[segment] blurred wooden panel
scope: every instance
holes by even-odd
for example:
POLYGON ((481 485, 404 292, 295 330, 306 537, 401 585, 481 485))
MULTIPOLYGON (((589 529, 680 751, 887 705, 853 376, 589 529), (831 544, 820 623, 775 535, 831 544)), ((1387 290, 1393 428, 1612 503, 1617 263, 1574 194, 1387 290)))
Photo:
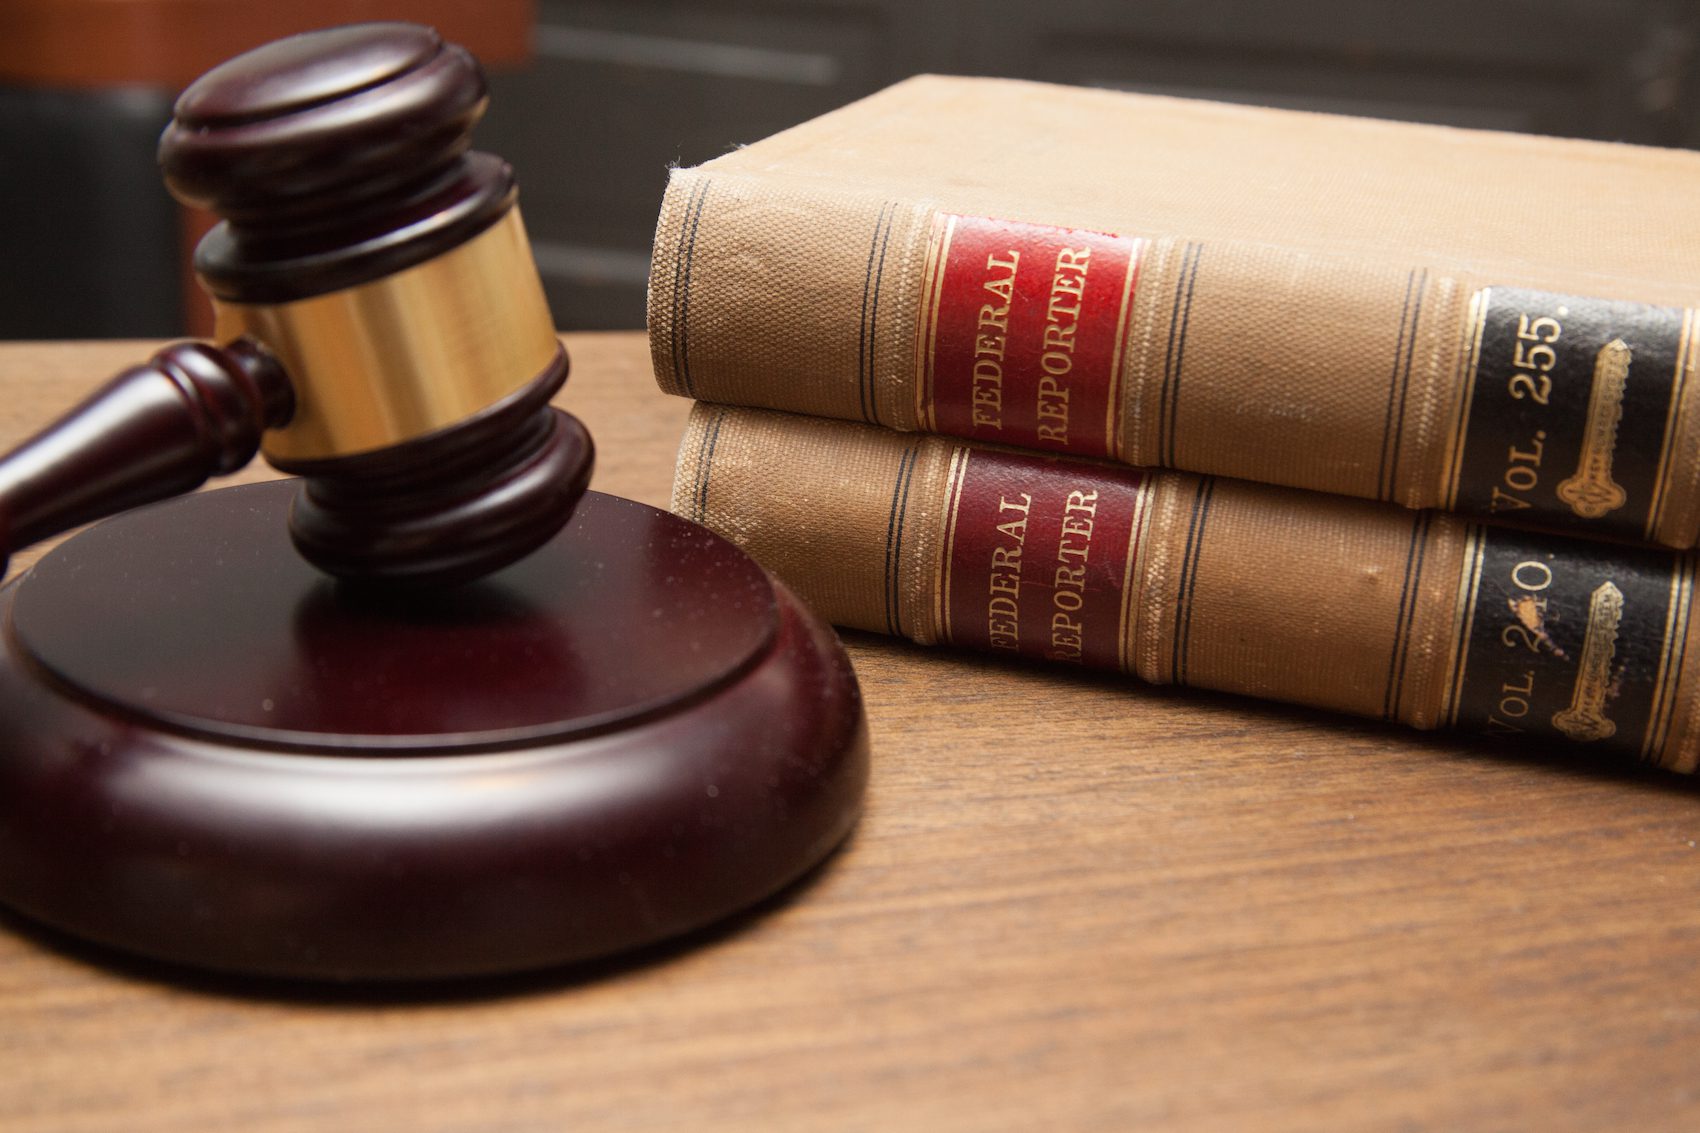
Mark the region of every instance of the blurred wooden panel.
POLYGON ((1325 0, 1273 8, 1232 0, 1160 0, 1136 5, 1100 0, 1040 6, 1020 0, 987 0, 967 29, 966 52, 988 73, 1203 98, 1463 126, 1680 146, 1694 105, 1682 96, 1700 45, 1700 14, 1694 6, 1646 0, 1433 0, 1422 5, 1372 0, 1325 0))
POLYGON ((376 19, 404 19, 435 25, 450 41, 464 44, 487 65, 511 65, 527 58, 535 9, 534 0, 236 0, 0 0, 0 154, 31 154, 32 176, 0 180, 0 242, 8 248, 10 269, 0 281, 0 338, 111 337, 212 333, 211 309, 189 266, 194 245, 212 222, 207 214, 170 203, 154 169, 153 148, 177 91, 217 63, 268 41, 318 27, 376 19))
POLYGON ((519 174, 525 214, 557 320, 564 327, 640 328, 650 242, 669 165, 697 163, 851 101, 921 69, 950 69, 956 62, 952 6, 901 0, 798 0, 780 5, 544 0, 540 7, 533 63, 527 70, 495 77, 491 111, 477 138, 479 146, 508 157, 519 174))
POLYGON ((172 96, 161 89, 126 87, 105 91, 0 88, 0 315, 0 338, 132 337, 178 333, 183 329, 182 269, 178 245, 178 206, 168 195, 155 169, 155 146, 169 115, 172 96))
POLYGON ((273 39, 323 26, 369 20, 404 19, 435 25, 449 39, 463 44, 487 64, 519 61, 526 56, 534 10, 533 0, 292 0, 286 4, 267 0, 5 0, 0 3, 0 81, 18 84, 79 87, 143 84, 179 89, 216 63, 273 39))

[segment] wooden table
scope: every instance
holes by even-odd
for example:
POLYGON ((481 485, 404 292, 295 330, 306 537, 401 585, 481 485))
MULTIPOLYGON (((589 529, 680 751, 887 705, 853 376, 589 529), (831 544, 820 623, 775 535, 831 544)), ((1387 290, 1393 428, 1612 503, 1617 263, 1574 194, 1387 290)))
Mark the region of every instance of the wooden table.
MULTIPOLYGON (((0 921, 0 1128, 12 1133, 215 1131, 849 1130, 1678 1130, 1700 1128, 1700 980, 1700 799, 1690 781, 1552 757, 1506 755, 1384 727, 1238 700, 997 665, 859 634, 848 641, 868 699, 876 765, 866 814, 849 844, 808 882, 734 925, 633 960, 473 987, 404 994, 299 989, 186 976, 48 939, 11 917, 0 921)), ((654 392, 640 335, 569 336, 576 371, 563 400, 592 426, 602 452, 597 487, 664 505, 685 405, 654 392)), ((6 445, 144 349, 124 344, 0 345, 0 442, 6 445)))

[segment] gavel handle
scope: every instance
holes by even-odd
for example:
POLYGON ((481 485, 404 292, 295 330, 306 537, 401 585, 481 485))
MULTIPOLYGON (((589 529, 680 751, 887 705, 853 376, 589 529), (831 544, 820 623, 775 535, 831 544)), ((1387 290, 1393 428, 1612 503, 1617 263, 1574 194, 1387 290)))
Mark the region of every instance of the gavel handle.
POLYGON ((0 459, 0 575, 11 552, 79 524, 135 506, 192 490, 211 476, 236 471, 252 460, 264 430, 287 423, 294 410, 294 395, 286 374, 274 357, 259 344, 244 337, 222 348, 196 343, 177 343, 160 350, 145 364, 124 371, 59 421, 0 459))

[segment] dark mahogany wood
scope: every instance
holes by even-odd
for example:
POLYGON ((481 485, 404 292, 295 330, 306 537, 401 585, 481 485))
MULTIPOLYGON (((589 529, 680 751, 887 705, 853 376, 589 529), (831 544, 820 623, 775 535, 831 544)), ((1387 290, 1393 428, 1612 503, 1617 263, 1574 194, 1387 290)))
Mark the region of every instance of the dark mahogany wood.
POLYGON ((236 301, 274 303, 337 290, 394 273, 456 247, 500 219, 516 200, 511 168, 494 156, 469 152, 471 130, 487 108, 484 74, 469 54, 418 24, 373 23, 307 33, 268 44, 214 68, 183 91, 160 145, 160 165, 175 196, 225 217, 197 249, 196 269, 215 296, 236 301))
MULTIPOLYGON (((548 405, 569 371, 560 349, 538 374, 496 375, 513 394, 421 437, 286 467, 304 479, 195 495, 110 519, 62 545, 0 591, 0 901, 68 932, 158 958, 222 970, 319 979, 425 979, 510 971, 584 960, 686 931, 754 903, 809 870, 851 829, 867 777, 867 736, 857 685, 835 636, 731 544, 663 512, 586 492, 594 447, 580 423, 548 405)), ((225 212, 197 260, 212 290, 227 302, 273 303, 371 282, 456 248, 514 207, 513 177, 498 160, 468 153, 468 132, 485 105, 483 79, 467 54, 410 25, 369 25, 299 36, 231 61, 188 89, 160 151, 175 192, 225 212)), ((297 388, 265 349, 241 339, 227 348, 171 346, 0 465, 0 554, 79 521, 192 487, 251 458, 262 431, 289 421, 297 388)), ((373 341, 412 345, 393 321, 373 341)))
POLYGON ((854 677, 835 637, 733 546, 664 512, 590 493, 563 534, 513 567, 453 592, 378 599, 323 578, 288 551, 281 518, 293 489, 283 481, 187 497, 103 523, 52 552, 0 598, 0 900, 45 922, 125 949, 196 966, 294 977, 420 979, 536 968, 601 955, 688 930, 747 906, 803 874, 846 835, 858 811, 867 773, 867 737, 854 677))
POLYGON ((275 463, 305 478, 288 520, 295 548, 318 568, 350 582, 435 587, 467 581, 516 561, 559 532, 588 486, 594 463, 593 439, 578 419, 547 404, 565 379, 568 363, 564 349, 544 372, 515 395, 457 426, 368 454, 319 462, 275 463))
POLYGON ((244 338, 223 349, 192 343, 175 344, 159 351, 146 363, 123 372, 58 422, 0 461, 0 575, 12 551, 80 524, 134 506, 192 490, 212 475, 227 474, 247 464, 254 457, 263 429, 287 423, 293 408, 292 391, 278 364, 263 348, 244 338))
MULTIPOLYGON (((476 60, 426 27, 399 23, 372 23, 308 33, 268 44, 218 66, 185 89, 160 144, 160 165, 175 196, 225 217, 200 244, 195 263, 204 284, 220 299, 242 303, 279 303, 369 283, 455 249, 508 214, 517 199, 512 170, 492 155, 470 152, 470 132, 488 105, 486 83, 476 60)), ((546 406, 568 375, 564 353, 517 395, 473 419, 371 455, 276 464, 309 480, 291 521, 298 549, 322 569, 345 578, 434 585, 459 582, 512 561, 542 543, 565 523, 589 479, 594 450, 579 423, 546 406)))

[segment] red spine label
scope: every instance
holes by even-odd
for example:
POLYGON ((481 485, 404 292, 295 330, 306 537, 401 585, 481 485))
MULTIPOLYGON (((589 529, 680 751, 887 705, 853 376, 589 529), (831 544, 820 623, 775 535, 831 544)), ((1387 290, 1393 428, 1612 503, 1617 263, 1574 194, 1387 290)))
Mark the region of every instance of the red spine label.
POLYGON ((1120 380, 1128 318, 1145 241, 1071 229, 948 214, 936 215, 927 256, 922 316, 918 324, 919 414, 924 428, 951 435, 1086 456, 1115 456, 1119 432, 1120 380))
POLYGON ((1126 648, 1133 609, 1133 572, 1147 495, 1143 472, 1019 454, 960 449, 952 460, 939 594, 942 637, 952 643, 1048 660, 1133 671, 1126 648))

